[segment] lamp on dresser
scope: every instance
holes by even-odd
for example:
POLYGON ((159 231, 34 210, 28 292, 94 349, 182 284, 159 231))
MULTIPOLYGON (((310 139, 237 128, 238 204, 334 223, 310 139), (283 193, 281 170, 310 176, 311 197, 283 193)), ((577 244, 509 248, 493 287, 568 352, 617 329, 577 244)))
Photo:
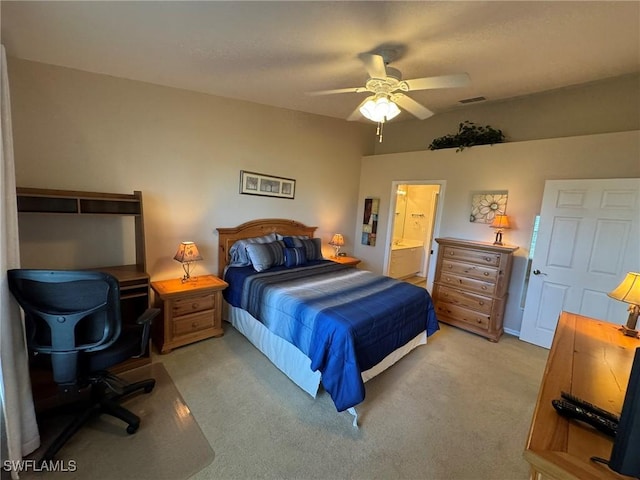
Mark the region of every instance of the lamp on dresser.
POLYGON ((633 337, 638 337, 638 330, 636 329, 638 317, 640 313, 640 273, 629 272, 624 279, 612 292, 608 293, 608 296, 615 299, 629 304, 628 310, 629 314, 626 325, 622 325, 622 330, 625 335, 633 337))
POLYGON ((503 245, 502 241, 503 229, 510 229, 510 224, 509 217, 505 214, 496 214, 490 226, 492 228, 496 228, 496 236, 495 240, 493 244, 496 245, 503 245))
POLYGON ((176 253, 174 259, 182 264, 185 274, 182 280, 184 282, 191 280, 191 272, 193 269, 193 264, 195 261, 199 261, 203 259, 199 252, 195 243, 191 241, 185 241, 180 244, 176 253))

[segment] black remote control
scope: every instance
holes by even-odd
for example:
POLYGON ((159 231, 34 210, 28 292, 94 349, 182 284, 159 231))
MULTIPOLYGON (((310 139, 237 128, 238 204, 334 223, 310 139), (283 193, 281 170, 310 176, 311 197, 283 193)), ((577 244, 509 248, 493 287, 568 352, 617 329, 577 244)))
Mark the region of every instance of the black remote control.
POLYGON ((553 407, 557 410, 560 415, 573 419, 584 422, 592 426, 598 430, 614 438, 619 424, 610 420, 578 406, 564 399, 554 399, 552 402, 553 407))
POLYGON ((584 400, 569 393, 563 391, 561 393, 561 397, 570 402, 576 405, 599 415, 616 423, 619 423, 619 417, 616 415, 610 412, 600 408, 584 400))

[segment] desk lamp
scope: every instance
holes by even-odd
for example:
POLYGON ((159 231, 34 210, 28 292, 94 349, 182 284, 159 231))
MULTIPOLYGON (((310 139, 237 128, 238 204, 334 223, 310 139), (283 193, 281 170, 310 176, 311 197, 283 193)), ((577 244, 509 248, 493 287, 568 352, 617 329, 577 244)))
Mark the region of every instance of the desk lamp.
POLYGON ((492 228, 496 228, 496 237, 493 245, 503 245, 502 240, 503 229, 509 229, 510 227, 509 217, 505 214, 496 214, 490 226, 492 228))
POLYGON ((639 337, 638 332, 636 329, 637 320, 640 313, 640 273, 629 272, 624 279, 612 292, 608 293, 608 296, 615 299, 629 304, 628 310, 629 314, 626 325, 622 325, 622 330, 625 335, 632 337, 639 337))
POLYGON ((197 247, 193 241, 185 241, 180 244, 177 252, 174 257, 174 259, 182 264, 185 274, 182 280, 183 284, 191 279, 191 272, 193 268, 193 264, 195 261, 199 261, 203 259, 199 252, 197 247))
POLYGON ((335 250, 334 258, 338 257, 339 252, 342 245, 343 247, 344 243, 344 238, 342 234, 338 233, 334 234, 330 242, 329 241, 329 245, 333 246, 335 250))

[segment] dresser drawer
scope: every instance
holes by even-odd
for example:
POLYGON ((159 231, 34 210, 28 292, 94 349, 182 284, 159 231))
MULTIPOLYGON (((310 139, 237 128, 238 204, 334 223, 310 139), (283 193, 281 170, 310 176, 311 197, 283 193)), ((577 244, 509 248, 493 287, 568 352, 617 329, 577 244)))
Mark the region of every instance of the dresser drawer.
POLYGON ((462 263, 455 261, 447 260, 443 260, 442 265, 442 273, 444 274, 448 273, 457 274, 463 276, 467 276, 492 282, 496 281, 498 277, 498 269, 489 266, 467 263, 462 263))
POLYGON ((172 316, 177 317, 188 314, 214 309, 215 305, 214 294, 206 294, 204 295, 192 296, 174 300, 172 304, 172 316))
POLYGON ((490 297, 486 297, 468 292, 454 289, 443 286, 436 285, 434 292, 434 296, 439 302, 448 303, 490 315, 493 304, 493 299, 490 297))
POLYGON ((450 317, 482 329, 488 330, 490 323, 490 317, 488 314, 484 314, 453 305, 451 304, 438 301, 435 306, 436 315, 444 317, 450 317))
POLYGON ((491 282, 487 282, 471 278, 468 278, 443 272, 438 280, 442 284, 479 293, 490 296, 494 294, 496 285, 491 282))
POLYGON ((493 253, 448 246, 443 246, 444 250, 442 254, 444 260, 455 260, 463 262, 469 262, 483 265, 498 266, 500 262, 501 255, 493 253))
POLYGON ((205 312, 188 315, 178 319, 174 319, 173 326, 173 335, 176 337, 200 331, 214 326, 214 316, 212 311, 205 312))

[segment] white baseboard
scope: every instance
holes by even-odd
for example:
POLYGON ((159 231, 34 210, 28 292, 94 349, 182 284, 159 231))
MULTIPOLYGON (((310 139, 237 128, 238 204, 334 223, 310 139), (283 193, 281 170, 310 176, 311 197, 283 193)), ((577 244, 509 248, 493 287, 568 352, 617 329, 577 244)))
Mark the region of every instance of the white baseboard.
POLYGON ((512 335, 518 337, 520 336, 520 331, 517 331, 506 328, 504 328, 504 332, 510 335, 512 335))

